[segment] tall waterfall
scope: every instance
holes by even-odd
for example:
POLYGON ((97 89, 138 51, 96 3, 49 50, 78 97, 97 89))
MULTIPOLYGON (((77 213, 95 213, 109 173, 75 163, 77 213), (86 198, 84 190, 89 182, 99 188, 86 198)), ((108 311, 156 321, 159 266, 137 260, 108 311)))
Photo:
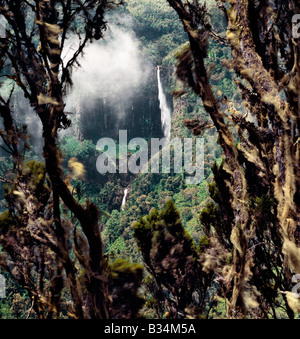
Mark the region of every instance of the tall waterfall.
POLYGON ((169 107, 168 106, 166 96, 163 90, 162 82, 161 81, 160 66, 158 66, 157 69, 158 86, 159 94, 159 98, 161 114, 161 120, 165 138, 166 138, 170 141, 171 131, 171 111, 169 107))

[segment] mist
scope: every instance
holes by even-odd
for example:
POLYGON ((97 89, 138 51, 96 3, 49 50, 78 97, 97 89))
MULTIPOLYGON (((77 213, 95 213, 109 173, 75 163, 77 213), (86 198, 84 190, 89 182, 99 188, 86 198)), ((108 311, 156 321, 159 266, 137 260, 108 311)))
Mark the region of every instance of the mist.
MULTIPOLYGON (((140 91, 142 87, 146 85, 149 80, 150 73, 153 67, 147 59, 142 55, 139 41, 136 37, 131 26, 131 17, 127 15, 113 18, 118 25, 109 26, 103 40, 91 43, 85 48, 84 54, 78 58, 79 65, 73 69, 72 76, 73 85, 64 99, 66 104, 65 111, 72 113, 69 117, 72 121, 71 128, 59 132, 60 138, 69 135, 78 136, 80 133, 80 118, 89 119, 89 110, 84 109, 84 103, 88 102, 91 108, 97 108, 100 100, 113 108, 113 112, 107 113, 114 122, 118 129, 118 119, 126 119, 126 111, 131 105, 134 98, 140 91)), ((19 125, 26 124, 28 129, 32 151, 37 154, 40 154, 44 145, 42 134, 42 125, 37 115, 21 91, 17 90, 13 96, 14 106, 14 112, 16 121, 19 125)), ((78 47, 79 41, 77 36, 70 36, 64 49, 62 57, 65 64, 72 56, 78 47)))
MULTIPOLYGON (((113 108, 113 113, 110 118, 115 119, 117 124, 119 118, 126 119, 126 111, 130 106, 133 99, 147 82, 152 68, 152 66, 142 55, 140 51, 140 44, 133 31, 124 31, 120 28, 116 26, 111 26, 105 35, 104 40, 90 44, 85 50, 84 55, 80 56, 78 60, 80 67, 74 70, 72 74, 73 85, 71 91, 65 99, 66 105, 66 111, 72 111, 75 115, 75 120, 78 119, 78 115, 84 114, 84 118, 88 118, 88 111, 82 111, 82 104, 88 101, 90 106, 99 104, 99 99, 113 108)), ((73 46, 78 47, 78 38, 74 37, 69 40, 64 58, 67 59, 74 53, 73 46)))
MULTIPOLYGON (((27 135, 29 138, 29 142, 31 146, 31 151, 37 155, 41 154, 44 144, 42 136, 43 129, 42 128, 42 124, 34 109, 30 104, 29 100, 24 97, 24 93, 20 88, 16 87, 10 99, 12 115, 15 123, 20 130, 24 124, 27 128, 27 135)), ((1 91, 2 89, 2 96, 6 101, 9 97, 10 93, 14 86, 13 81, 7 80, 2 83, 1 91)), ((6 154, 3 150, 0 154, 6 154)))

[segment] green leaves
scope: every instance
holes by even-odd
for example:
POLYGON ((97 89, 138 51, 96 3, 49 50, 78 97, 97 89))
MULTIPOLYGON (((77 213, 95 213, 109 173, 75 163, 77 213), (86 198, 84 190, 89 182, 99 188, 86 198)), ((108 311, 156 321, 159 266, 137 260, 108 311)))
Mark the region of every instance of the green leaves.
MULTIPOLYGON (((185 309, 193 303, 192 295, 195 291, 201 295, 198 306, 204 307, 204 297, 207 283, 210 279, 202 271, 200 260, 200 254, 191 237, 184 228, 181 222, 180 214, 172 200, 170 200, 162 211, 155 210, 145 218, 141 218, 139 222, 134 225, 134 234, 143 257, 144 262, 149 271, 154 278, 156 283, 161 290, 166 290, 164 297, 167 303, 171 304, 176 309, 174 316, 177 317, 179 313, 185 312, 185 309)), ((206 246, 207 242, 201 245, 206 246)))
POLYGON ((118 259, 110 265, 109 270, 109 286, 112 298, 112 304, 110 312, 112 317, 120 319, 133 319, 137 317, 140 309, 144 303, 144 300, 137 292, 140 287, 142 282, 144 269, 141 265, 136 264, 132 264, 127 261, 122 259, 118 259))
POLYGON ((138 36, 146 47, 147 54, 151 56, 153 63, 157 64, 161 63, 162 59, 168 55, 171 51, 186 40, 186 35, 176 15, 168 5, 165 0, 132 0, 128 2, 127 8, 134 19, 135 26, 134 28, 138 36))

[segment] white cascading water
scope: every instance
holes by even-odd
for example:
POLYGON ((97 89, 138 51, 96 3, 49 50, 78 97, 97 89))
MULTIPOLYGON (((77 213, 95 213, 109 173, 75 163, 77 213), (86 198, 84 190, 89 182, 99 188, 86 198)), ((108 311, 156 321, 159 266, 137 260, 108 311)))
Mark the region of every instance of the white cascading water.
POLYGON ((162 82, 161 81, 160 66, 158 66, 157 69, 158 86, 159 94, 159 98, 161 114, 161 120, 165 138, 169 139, 170 141, 171 133, 171 111, 169 107, 168 106, 166 96, 163 90, 162 82))
POLYGON ((123 197, 121 209, 124 210, 125 206, 128 193, 129 189, 128 191, 128 188, 125 188, 124 193, 124 197, 123 197))

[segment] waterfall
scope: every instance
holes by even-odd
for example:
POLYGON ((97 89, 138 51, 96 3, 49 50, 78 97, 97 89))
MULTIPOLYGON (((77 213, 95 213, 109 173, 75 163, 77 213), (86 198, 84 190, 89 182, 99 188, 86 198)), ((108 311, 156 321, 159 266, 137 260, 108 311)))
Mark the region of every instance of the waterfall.
POLYGON ((168 106, 166 96, 163 90, 162 82, 161 81, 160 66, 158 66, 157 69, 158 86, 159 94, 159 98, 161 114, 161 120, 165 138, 166 138, 170 141, 171 131, 171 111, 169 107, 168 106))
POLYGON ((125 188, 124 192, 124 196, 122 202, 121 209, 124 210, 125 206, 128 193, 129 189, 127 188, 125 188))

